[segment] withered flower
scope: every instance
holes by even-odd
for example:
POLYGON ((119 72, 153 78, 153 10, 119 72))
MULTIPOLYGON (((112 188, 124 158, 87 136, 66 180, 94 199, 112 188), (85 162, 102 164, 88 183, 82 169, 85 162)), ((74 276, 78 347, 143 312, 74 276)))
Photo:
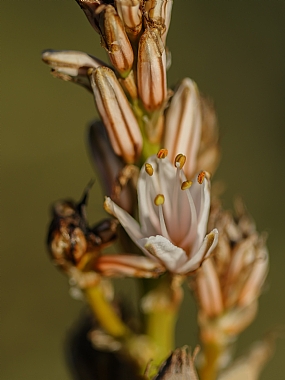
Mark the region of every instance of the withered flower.
POLYGON ((71 200, 57 201, 53 207, 53 218, 49 228, 47 242, 50 254, 55 264, 65 271, 68 272, 71 267, 76 267, 82 270, 89 270, 93 264, 93 261, 97 258, 99 251, 114 241, 117 237, 116 232, 117 222, 113 219, 107 219, 100 222, 93 227, 89 227, 86 217, 86 204, 90 188, 90 184, 85 191, 81 201, 77 203, 71 200))

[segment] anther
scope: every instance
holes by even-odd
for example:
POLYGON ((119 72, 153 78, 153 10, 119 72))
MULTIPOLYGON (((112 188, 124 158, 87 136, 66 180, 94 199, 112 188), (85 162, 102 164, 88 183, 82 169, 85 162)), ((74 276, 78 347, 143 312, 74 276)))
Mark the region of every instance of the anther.
POLYGON ((186 156, 182 154, 178 154, 175 158, 175 167, 177 167, 181 169, 182 169, 186 161, 186 156))
POLYGON ((158 194, 155 198, 154 200, 154 204, 157 206, 163 205, 165 200, 165 199, 163 194, 158 194))
POLYGON ((157 156, 159 159, 163 159, 166 158, 168 154, 168 150, 166 149, 160 149, 158 153, 157 152, 157 156))
POLYGON ((190 188, 192 185, 192 181, 188 180, 184 181, 181 185, 181 190, 185 190, 190 188))
POLYGON ((145 164, 145 169, 146 173, 150 176, 152 176, 154 171, 152 165, 148 163, 145 164))
POLYGON ((206 172, 204 171, 200 172, 198 175, 197 180, 199 184, 202 184, 206 175, 206 172))

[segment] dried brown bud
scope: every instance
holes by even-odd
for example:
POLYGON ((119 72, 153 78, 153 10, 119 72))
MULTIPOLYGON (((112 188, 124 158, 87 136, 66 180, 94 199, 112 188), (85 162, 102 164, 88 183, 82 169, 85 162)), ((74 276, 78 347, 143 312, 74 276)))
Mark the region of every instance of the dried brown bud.
POLYGON ((187 347, 183 347, 175 350, 162 365, 157 376, 152 380, 198 380, 198 376, 195 368, 194 361, 199 349, 197 347, 194 352, 193 356, 187 352, 187 347))
POLYGON ((160 37, 160 35, 157 29, 153 29, 147 28, 140 39, 139 45, 137 71, 138 91, 145 108, 149 111, 153 111, 160 108, 163 104, 167 96, 166 73, 166 58, 164 46, 160 37))
POLYGON ((91 79, 91 83, 95 98, 96 103, 100 114, 106 127, 112 146, 116 154, 122 157, 126 163, 133 163, 140 157, 142 146, 142 138, 138 123, 133 113, 125 94, 120 85, 113 71, 106 67, 101 67, 93 71, 91 79))
POLYGON ((163 42, 165 45, 166 38, 170 23, 173 0, 146 0, 145 3, 145 17, 147 18, 147 22, 152 25, 153 28, 157 28, 159 31, 163 42))
POLYGON ((100 29, 102 40, 103 45, 106 49, 109 55, 109 57, 116 70, 119 72, 122 77, 127 77, 132 68, 134 57, 132 47, 127 35, 121 19, 113 6, 107 5, 100 14, 100 29))
POLYGON ((68 271, 73 266, 84 269, 88 263, 84 260, 84 256, 92 254, 95 259, 100 249, 111 243, 116 237, 117 220, 111 219, 107 219, 90 228, 86 219, 85 210, 89 191, 91 183, 85 191, 82 200, 78 203, 71 200, 65 200, 56 202, 53 208, 53 218, 49 228, 47 242, 50 253, 56 265, 60 266, 64 271, 68 271))
POLYGON ((96 20, 96 11, 101 8, 103 3, 104 5, 104 0, 76 0, 76 1, 85 14, 88 20, 94 29, 100 34, 100 30, 98 26, 98 20, 96 20))
POLYGON ((140 1, 138 0, 116 0, 116 5, 117 11, 119 15, 123 22, 125 28, 127 32, 130 36, 135 36, 141 31, 142 25, 142 13, 140 7, 140 1))

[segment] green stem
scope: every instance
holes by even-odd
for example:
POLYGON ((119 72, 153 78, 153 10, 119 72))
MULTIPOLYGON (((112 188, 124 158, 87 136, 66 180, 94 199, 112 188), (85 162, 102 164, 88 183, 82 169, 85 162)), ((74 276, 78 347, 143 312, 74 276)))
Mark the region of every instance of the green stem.
POLYGON ((152 376, 157 372, 157 369, 160 365, 167 357, 175 347, 175 331, 178 313, 183 296, 183 291, 181 287, 182 280, 179 276, 174 277, 168 276, 160 280, 162 280, 159 285, 145 296, 142 307, 145 315, 146 327, 145 331, 149 338, 154 342, 156 349, 156 354, 153 359, 152 366, 154 372, 149 374, 152 376))
POLYGON ((158 354, 154 360, 153 365, 159 365, 167 357, 174 348, 175 342, 175 329, 177 318, 177 314, 178 310, 171 309, 153 312, 148 314, 146 320, 147 325, 146 329, 146 333, 155 343, 159 350, 158 354))
POLYGON ((85 296, 96 318, 100 325, 107 333, 115 338, 118 338, 123 340, 127 338, 131 335, 131 331, 129 329, 122 321, 116 313, 113 308, 104 296, 100 287, 101 286, 95 286, 88 288, 84 289, 85 296))
POLYGON ((140 166, 144 163, 146 159, 152 155, 157 153, 160 147, 160 142, 154 143, 150 142, 146 132, 144 118, 146 115, 143 111, 139 104, 139 100, 135 100, 134 102, 133 100, 133 110, 135 114, 138 121, 143 139, 143 146, 141 156, 141 164, 140 166))
POLYGON ((220 344, 214 343, 206 343, 203 348, 204 358, 204 363, 202 367, 200 368, 199 373, 199 379, 202 380, 215 380, 217 376, 217 373, 219 369, 219 360, 223 350, 220 344))

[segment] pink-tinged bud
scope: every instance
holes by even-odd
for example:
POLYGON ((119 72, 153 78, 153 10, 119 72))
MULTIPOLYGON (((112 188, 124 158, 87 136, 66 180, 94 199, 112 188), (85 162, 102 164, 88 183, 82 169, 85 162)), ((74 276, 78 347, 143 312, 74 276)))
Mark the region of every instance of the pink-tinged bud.
POLYGON ((161 107, 166 99, 167 94, 166 75, 166 58, 165 49, 157 29, 146 29, 141 38, 139 44, 137 72, 138 89, 139 95, 146 110, 153 111, 161 107))
POLYGON ((146 16, 148 23, 151 23, 153 28, 157 28, 159 31, 163 42, 165 45, 166 38, 170 23, 171 19, 171 15, 173 0, 147 0, 145 3, 145 8, 146 16))
POLYGON ((70 81, 81 85, 91 91, 91 87, 88 72, 89 69, 97 68, 100 66, 106 66, 106 64, 100 60, 94 57, 83 52, 77 51, 67 51, 45 50, 42 55, 42 60, 52 68, 52 72, 53 76, 57 77, 66 81, 70 81))
POLYGON ((127 77, 129 73, 132 68, 134 60, 134 56, 131 44, 129 40, 123 25, 122 21, 113 6, 109 5, 104 8, 100 14, 100 27, 102 42, 107 51, 108 51, 109 57, 116 70, 119 72, 122 77, 127 77))
POLYGON ((91 84, 98 110, 102 118, 105 125, 113 148, 116 154, 122 157, 126 163, 134 163, 140 156, 143 142, 139 126, 124 92, 121 87, 113 71, 106 67, 100 67, 93 71, 91 78, 91 84))
POLYGON ((187 160, 185 164, 184 169, 187 177, 191 178, 198 171, 205 168, 197 168, 197 157, 200 144, 202 122, 201 113, 199 92, 195 83, 190 78, 185 78, 179 86, 171 100, 170 106, 166 114, 165 123, 165 133, 163 146, 167 147, 169 154, 169 159, 173 162, 177 154, 181 153, 187 156, 187 160))
POLYGON ((196 286, 198 298, 200 305, 200 307, 207 316, 211 318, 222 314, 224 310, 223 304, 222 293, 220 288, 220 284, 219 280, 212 258, 210 258, 203 263, 202 268, 199 272, 196 279, 197 283, 196 286))
POLYGON ((117 11, 122 21, 127 32, 130 36, 135 36, 141 31, 142 25, 142 13, 140 7, 140 1, 138 0, 116 0, 116 5, 117 11))
POLYGON ((268 254, 264 236, 257 233, 254 223, 247 213, 241 201, 236 203, 235 207, 236 211, 234 215, 222 209, 219 200, 212 200, 211 211, 208 227, 216 226, 219 232, 219 241, 212 255, 201 267, 197 272, 195 280, 192 284, 193 289, 199 303, 199 321, 202 340, 221 342, 239 334, 252 322, 256 315, 258 306, 258 299, 268 271, 268 254))

